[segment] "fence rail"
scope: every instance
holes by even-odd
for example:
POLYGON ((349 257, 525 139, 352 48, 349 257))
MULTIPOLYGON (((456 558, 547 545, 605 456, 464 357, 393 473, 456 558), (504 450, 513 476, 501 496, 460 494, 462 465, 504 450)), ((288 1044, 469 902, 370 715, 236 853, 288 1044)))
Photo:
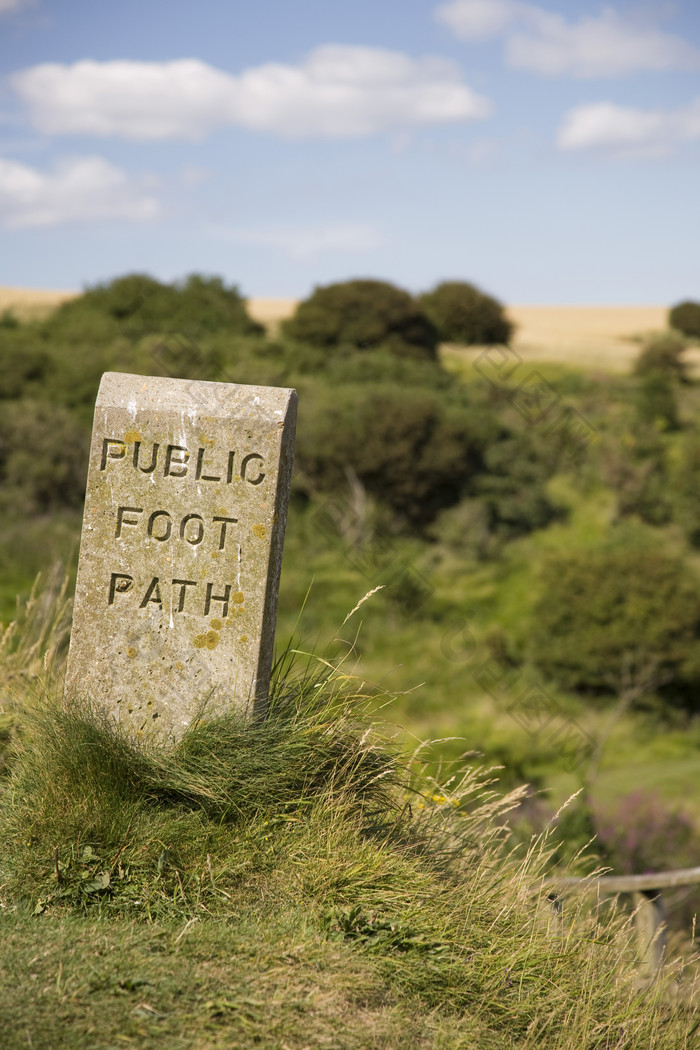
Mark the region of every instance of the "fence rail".
POLYGON ((548 887, 586 891, 598 888, 606 892, 616 893, 621 892, 643 892, 688 886, 700 883, 700 866, 672 871, 637 875, 606 875, 590 877, 553 877, 544 881, 543 886, 548 887))
POLYGON ((664 872, 635 875, 606 875, 587 877, 553 877, 543 880, 542 887, 550 890, 550 898, 557 912, 561 913, 562 907, 561 896, 563 892, 595 892, 607 894, 629 893, 633 895, 635 906, 635 922, 639 949, 644 968, 651 974, 657 972, 662 964, 666 946, 666 913, 661 890, 700 885, 700 866, 664 872))

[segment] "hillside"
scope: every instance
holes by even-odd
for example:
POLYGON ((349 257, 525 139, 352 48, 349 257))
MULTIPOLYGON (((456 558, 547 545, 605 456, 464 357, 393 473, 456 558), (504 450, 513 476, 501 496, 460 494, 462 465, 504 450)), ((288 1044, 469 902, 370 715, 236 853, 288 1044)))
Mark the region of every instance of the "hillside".
MULTIPOLYGON (((6 938, 0 1025, 14 1024, 15 1045, 50 1046, 57 1015, 70 1029, 76 1050, 124 1045, 199 1050, 252 1045, 300 1050, 306 1046, 604 1050, 656 1047, 691 1050, 697 1020, 670 1008, 677 991, 684 1011, 693 973, 652 1002, 628 947, 630 898, 611 927, 609 910, 566 904, 562 921, 536 890, 540 873, 568 870, 584 876, 602 864, 621 874, 698 865, 700 737, 700 385, 692 374, 692 350, 671 331, 651 341, 643 334, 666 322, 663 309, 515 307, 517 349, 472 347, 427 345, 347 333, 322 342, 254 324, 235 288, 208 276, 172 286, 130 274, 25 324, 6 319, 0 327, 0 563, 0 778, 4 849, 0 858, 0 918, 6 938), (84 496, 85 459, 98 383, 104 370, 297 388, 300 407, 276 632, 278 651, 316 652, 310 666, 325 669, 339 688, 319 723, 308 724, 317 677, 280 679, 278 696, 294 754, 285 756, 265 733, 256 739, 232 724, 206 727, 181 751, 145 764, 84 711, 64 714, 57 708, 84 496), (349 814, 337 792, 358 739, 392 760, 376 780, 392 789, 373 801, 368 835, 363 805, 349 814), (490 784, 458 793, 459 777, 471 766, 485 767, 490 784), (51 609, 65 570, 46 576, 55 559, 69 569, 57 619, 51 609), (44 582, 24 609, 36 572, 44 582), (422 766, 411 758, 420 740, 422 766)), ((698 895, 666 894, 672 959, 692 960, 691 928, 698 895)), ((290 302, 251 302, 251 312, 274 329, 290 302)))
MULTIPOLYGON (((419 761, 403 758, 383 726, 366 724, 361 682, 325 661, 291 656, 280 667, 265 720, 245 724, 232 715, 194 725, 180 745, 150 753, 133 746, 86 706, 62 710, 55 689, 40 696, 30 685, 15 691, 16 736, 0 778, 0 923, 4 948, 0 966, 0 1026, 3 1050, 51 1050, 103 1050, 121 1045, 144 1050, 306 1050, 309 1046, 361 1050, 655 1050, 690 1050, 697 1029, 695 960, 675 955, 664 973, 652 983, 640 978, 629 917, 622 911, 591 908, 589 901, 569 899, 562 919, 541 882, 554 863, 555 841, 547 834, 521 847, 508 838, 507 816, 522 798, 522 790, 499 800, 483 777, 467 766, 436 782, 419 761)), ((29 635, 20 636, 15 660, 0 659, 0 678, 21 660, 28 678, 41 661, 29 635)), ((37 624, 54 650, 65 638, 66 618, 50 627, 46 607, 37 624)))

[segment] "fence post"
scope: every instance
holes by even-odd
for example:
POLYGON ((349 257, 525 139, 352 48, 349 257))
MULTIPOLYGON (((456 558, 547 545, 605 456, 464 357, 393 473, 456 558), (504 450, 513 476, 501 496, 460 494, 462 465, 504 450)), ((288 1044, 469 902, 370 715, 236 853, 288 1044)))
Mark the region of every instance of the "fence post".
POLYGON ((665 912, 661 890, 647 890, 634 893, 635 911, 635 923, 639 950, 643 965, 648 975, 653 976, 661 967, 666 946, 666 935, 665 912))

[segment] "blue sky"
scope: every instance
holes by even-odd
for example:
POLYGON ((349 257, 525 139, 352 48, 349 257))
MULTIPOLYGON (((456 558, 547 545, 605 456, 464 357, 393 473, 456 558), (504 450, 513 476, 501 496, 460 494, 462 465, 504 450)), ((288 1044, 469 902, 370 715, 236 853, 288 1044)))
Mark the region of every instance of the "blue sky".
POLYGON ((383 277, 416 292, 447 278, 469 279, 509 303, 669 303, 700 296, 700 4, 695 0, 605 4, 576 0, 372 0, 214 0, 123 0, 117 6, 77 0, 0 0, 0 284, 73 289, 137 269, 169 281, 194 271, 220 274, 250 296, 305 296, 314 285, 357 276, 383 277))

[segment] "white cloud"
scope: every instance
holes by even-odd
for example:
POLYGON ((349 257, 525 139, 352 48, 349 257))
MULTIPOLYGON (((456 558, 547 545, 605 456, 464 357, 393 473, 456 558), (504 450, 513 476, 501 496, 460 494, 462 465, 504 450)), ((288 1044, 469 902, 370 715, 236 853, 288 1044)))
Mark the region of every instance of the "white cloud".
POLYGON ((526 5, 509 0, 451 0, 437 7, 436 14, 437 18, 449 27, 460 38, 470 40, 481 40, 500 35, 508 30, 518 20, 518 10, 526 5))
POLYGON ((0 0, 0 16, 18 10, 23 7, 33 6, 36 0, 0 0))
POLYGON ((213 173, 211 169, 199 165, 189 164, 184 166, 180 174, 180 178, 184 186, 191 188, 206 182, 210 179, 213 173))
POLYGON ((480 138, 470 143, 454 143, 449 151, 450 155, 456 159, 465 161, 469 166, 479 168, 492 167, 498 162, 503 150, 503 143, 495 139, 485 138, 480 138))
POLYGON ((232 230, 226 235, 232 240, 238 243, 264 246, 272 248, 300 262, 312 261, 321 255, 330 252, 348 252, 371 251, 379 247, 381 240, 377 233, 372 227, 360 224, 355 225, 339 223, 311 227, 248 229, 232 230))
POLYGON ((620 155, 645 156, 664 155, 677 145, 700 138, 700 97, 687 107, 676 110, 647 110, 621 106, 608 102, 583 105, 574 108, 566 113, 558 137, 558 147, 563 150, 585 150, 590 149, 607 150, 620 155))
POLYGON ((32 123, 41 131, 52 134, 84 134, 142 139, 201 138, 218 127, 238 126, 291 138, 350 138, 441 123, 480 119, 489 113, 489 102, 464 84, 458 65, 440 58, 411 58, 400 53, 365 47, 327 45, 315 49, 299 67, 269 62, 234 76, 193 58, 160 63, 125 61, 79 61, 73 65, 43 64, 12 75, 11 84, 28 107, 32 123))
POLYGON ((676 36, 663 32, 650 17, 623 16, 610 6, 604 7, 598 16, 582 18, 575 22, 539 6, 514 0, 452 0, 438 8, 436 14, 457 36, 469 40, 483 39, 490 36, 504 36, 506 60, 509 66, 548 76, 567 75, 580 78, 616 76, 637 72, 700 68, 700 51, 676 36))
POLYGON ((102 158, 94 156, 62 161, 52 173, 44 173, 19 162, 0 158, 0 216, 7 227, 45 227, 76 222, 106 220, 147 221, 157 217, 159 210, 158 202, 144 190, 143 185, 129 178, 125 173, 102 158))

